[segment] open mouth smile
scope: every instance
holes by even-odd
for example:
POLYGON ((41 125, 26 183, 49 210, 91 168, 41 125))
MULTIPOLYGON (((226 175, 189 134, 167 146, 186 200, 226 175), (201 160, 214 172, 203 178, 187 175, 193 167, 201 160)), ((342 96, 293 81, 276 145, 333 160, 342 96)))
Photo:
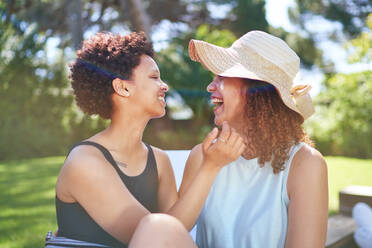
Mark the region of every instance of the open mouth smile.
POLYGON ((224 103, 223 98, 216 97, 212 97, 211 100, 212 104, 216 105, 215 106, 214 111, 215 113, 219 108, 223 106, 224 103))
POLYGON ((165 98, 165 94, 161 94, 158 96, 158 100, 165 104, 166 104, 165 98))

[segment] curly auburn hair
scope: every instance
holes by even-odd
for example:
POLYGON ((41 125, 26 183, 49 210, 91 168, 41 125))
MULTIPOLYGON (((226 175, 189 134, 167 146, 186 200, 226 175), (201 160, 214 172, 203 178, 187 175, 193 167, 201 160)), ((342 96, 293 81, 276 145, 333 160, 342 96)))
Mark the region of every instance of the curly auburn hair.
POLYGON ((273 85, 262 81, 247 79, 243 79, 247 86, 245 93, 245 116, 248 123, 245 132, 247 136, 251 138, 252 144, 254 144, 257 154, 259 164, 263 166, 265 162, 271 162, 273 168, 273 172, 276 174, 285 169, 284 164, 288 158, 289 151, 293 144, 297 144, 302 141, 312 146, 314 145, 301 126, 304 121, 303 116, 287 107, 283 102, 279 94, 273 85))
POLYGON ((100 32, 83 42, 81 49, 77 51, 77 58, 70 66, 70 77, 73 90, 76 98, 76 102, 82 111, 89 115, 96 114, 105 119, 110 119, 112 114, 112 105, 111 96, 114 91, 112 84, 112 80, 116 78, 128 79, 132 76, 132 72, 135 67, 139 65, 141 55, 147 55, 153 58, 154 54, 152 45, 147 39, 143 32, 139 33, 134 32, 125 36, 116 35, 106 32, 100 32))

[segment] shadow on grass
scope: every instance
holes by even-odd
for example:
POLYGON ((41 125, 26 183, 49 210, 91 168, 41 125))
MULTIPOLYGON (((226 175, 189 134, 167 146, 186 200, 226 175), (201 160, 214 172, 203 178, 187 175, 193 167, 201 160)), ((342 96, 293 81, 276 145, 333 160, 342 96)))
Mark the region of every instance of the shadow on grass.
POLYGON ((0 162, 0 226, 0 247, 43 247, 44 243, 44 239, 47 231, 56 229, 55 200, 55 185, 59 170, 63 163, 64 157, 50 157, 52 158, 33 159, 16 161, 0 162))
POLYGON ((48 178, 56 178, 61 167, 63 163, 63 159, 61 159, 57 162, 53 161, 52 163, 48 163, 47 159, 36 159, 31 162, 27 164, 27 161, 21 161, 19 162, 13 161, 8 164, 0 164, 0 185, 4 185, 11 184, 7 186, 17 183, 22 183, 31 180, 38 180, 42 181, 48 178))

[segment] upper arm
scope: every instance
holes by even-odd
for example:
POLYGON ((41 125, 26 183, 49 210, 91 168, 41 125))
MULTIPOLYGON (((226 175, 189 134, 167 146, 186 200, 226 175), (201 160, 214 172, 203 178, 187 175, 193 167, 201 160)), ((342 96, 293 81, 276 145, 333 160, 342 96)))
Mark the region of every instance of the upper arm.
POLYGON ((158 170, 159 181, 158 196, 159 211, 163 213, 167 212, 173 205, 177 201, 178 197, 174 173, 171 164, 170 160, 167 154, 163 151, 155 147, 153 147, 155 157, 157 162, 158 170))
MULTIPOLYGON (((116 238, 124 243, 128 243, 132 236, 137 225, 143 216, 149 213, 147 209, 141 205, 129 191, 123 183, 117 173, 98 151, 96 153, 92 152, 92 148, 84 147, 72 152, 62 169, 58 181, 62 180, 64 187, 71 197, 79 203, 99 226, 116 238)), ((57 194, 58 192, 58 182, 57 184, 57 194)))
POLYGON ((194 177, 197 173, 202 163, 203 156, 202 153, 202 148, 201 144, 199 144, 194 147, 191 151, 186 163, 184 171, 181 185, 179 191, 179 196, 183 195, 192 181, 194 177))
POLYGON ((293 160, 287 183, 288 193, 290 200, 289 207, 288 228, 286 244, 286 248, 293 247, 324 247, 326 238, 328 215, 328 190, 327 167, 322 155, 314 149, 309 147, 303 147, 295 156, 293 160))

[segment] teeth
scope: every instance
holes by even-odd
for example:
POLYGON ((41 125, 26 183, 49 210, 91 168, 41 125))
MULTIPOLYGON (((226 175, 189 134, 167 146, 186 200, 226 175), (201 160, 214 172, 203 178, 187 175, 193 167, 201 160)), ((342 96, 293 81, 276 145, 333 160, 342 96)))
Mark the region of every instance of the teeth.
POLYGON ((221 99, 213 98, 212 101, 212 103, 223 103, 223 100, 221 99))
POLYGON ((164 101, 165 103, 165 101, 164 97, 159 96, 158 99, 159 100, 164 101))

